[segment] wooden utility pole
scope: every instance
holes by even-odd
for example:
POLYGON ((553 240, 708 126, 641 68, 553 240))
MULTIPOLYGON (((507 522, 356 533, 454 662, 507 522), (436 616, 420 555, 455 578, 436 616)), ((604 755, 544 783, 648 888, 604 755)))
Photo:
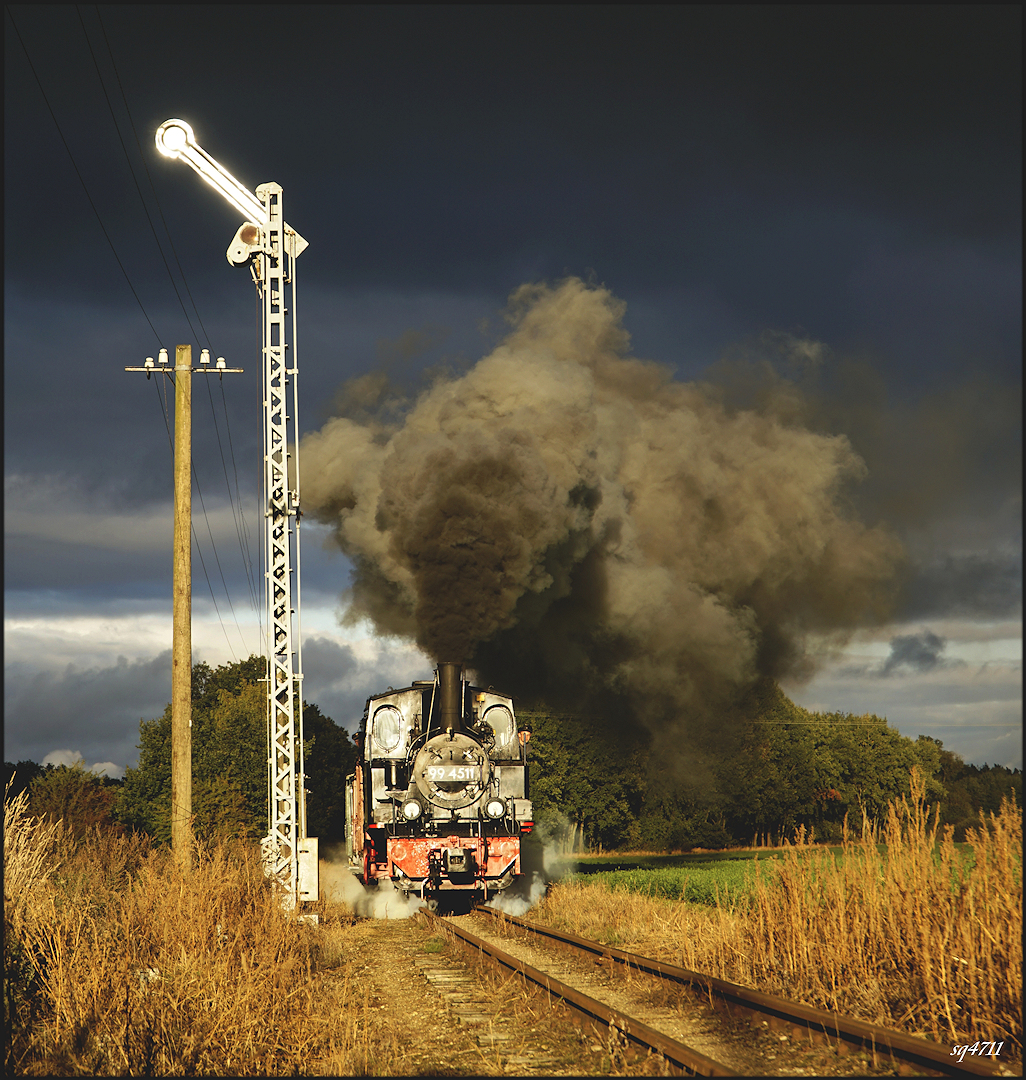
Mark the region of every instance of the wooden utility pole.
POLYGON ((242 373, 242 368, 227 368, 224 357, 218 357, 215 366, 211 367, 209 349, 201 349, 199 368, 192 369, 192 346, 177 345, 174 369, 169 368, 167 348, 160 348, 158 366, 148 356, 144 365, 125 367, 126 371, 144 371, 148 381, 155 372, 175 379, 174 493, 172 686, 171 825, 173 852, 183 869, 191 870, 193 849, 192 817, 191 686, 191 538, 192 534, 191 511, 191 376, 194 371, 204 374, 242 373))
POLYGON ((173 554, 173 656, 172 679, 172 805, 171 812, 172 846, 176 858, 183 869, 188 870, 192 867, 192 814, 191 705, 192 697, 191 674, 191 396, 192 350, 189 344, 176 346, 174 469, 175 508, 173 554))

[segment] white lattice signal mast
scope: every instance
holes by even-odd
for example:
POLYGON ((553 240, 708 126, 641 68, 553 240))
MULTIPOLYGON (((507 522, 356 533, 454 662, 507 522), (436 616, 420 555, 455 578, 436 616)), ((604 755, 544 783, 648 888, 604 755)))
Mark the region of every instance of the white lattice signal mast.
POLYGON ((264 563, 266 607, 269 832, 263 843, 266 869, 282 887, 285 906, 291 910, 299 900, 318 900, 317 840, 306 836, 302 707, 302 675, 300 635, 298 418, 296 343, 296 260, 309 244, 283 220, 282 188, 273 182, 259 185, 254 196, 198 145, 190 125, 179 119, 168 119, 156 131, 156 146, 163 155, 185 161, 243 215, 244 220, 227 251, 228 262, 235 266, 249 265, 262 305, 264 563), (289 285, 289 308, 282 303, 289 285), (297 614, 296 635, 291 620, 297 614))

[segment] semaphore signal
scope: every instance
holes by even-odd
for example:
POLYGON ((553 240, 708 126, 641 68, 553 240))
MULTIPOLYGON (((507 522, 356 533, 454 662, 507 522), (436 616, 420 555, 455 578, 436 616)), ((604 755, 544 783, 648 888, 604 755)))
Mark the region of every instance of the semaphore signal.
MULTIPOLYGON (((297 424, 296 299, 295 261, 309 243, 283 220, 281 186, 267 182, 251 193, 197 144, 190 124, 171 118, 158 127, 155 139, 160 154, 185 161, 245 218, 225 253, 231 266, 249 266, 262 306, 264 568, 267 618, 266 663, 268 746, 268 834, 262 841, 266 871, 280 886, 284 906, 291 911, 299 901, 319 899, 317 840, 306 836, 305 773, 303 747, 299 532, 300 506, 297 424), (282 299, 290 286, 291 320, 282 299), (293 635, 292 615, 297 614, 297 630, 293 635)), ((219 357, 216 367, 191 368, 191 345, 187 372, 176 360, 176 500, 178 507, 178 391, 188 389, 191 371, 230 371, 219 357)), ((180 634, 176 617, 176 651, 187 640, 185 679, 191 678, 191 630, 180 634)), ((166 371, 167 350, 160 349, 161 368, 148 358, 145 366, 125 370, 166 371)), ((191 792, 191 772, 188 780, 180 780, 179 795, 191 792)), ((178 532, 176 524, 176 598, 178 594, 178 532)), ((182 803, 187 831, 191 799, 182 803)), ((182 833, 181 850, 188 850, 188 831, 182 833)), ((192 557, 188 531, 184 540, 186 552, 192 557)), ((209 352, 205 349, 200 363, 209 365, 209 352)), ((191 487, 185 480, 191 503, 191 487)))

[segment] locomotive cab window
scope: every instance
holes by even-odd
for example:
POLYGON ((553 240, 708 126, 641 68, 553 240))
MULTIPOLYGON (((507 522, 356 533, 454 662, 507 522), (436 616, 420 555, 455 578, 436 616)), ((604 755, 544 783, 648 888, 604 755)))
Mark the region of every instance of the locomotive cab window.
POLYGON ((512 713, 505 705, 497 704, 486 709, 482 717, 482 721, 490 730, 494 737, 494 748, 496 753, 507 754, 511 752, 516 742, 516 728, 512 713))
POLYGON ((377 750, 387 754, 396 749, 399 744, 403 725, 402 715, 398 709, 391 705, 385 705, 375 710, 372 726, 372 737, 377 750))
POLYGON ((369 700, 364 719, 364 756, 367 761, 379 761, 383 759, 395 762, 404 760, 416 735, 420 720, 420 692, 411 690, 401 690, 369 700))

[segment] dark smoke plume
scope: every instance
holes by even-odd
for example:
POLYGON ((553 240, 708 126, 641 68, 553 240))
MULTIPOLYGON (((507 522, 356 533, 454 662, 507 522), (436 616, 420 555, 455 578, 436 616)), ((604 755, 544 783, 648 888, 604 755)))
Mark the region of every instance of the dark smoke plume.
POLYGON ((303 503, 333 527, 338 544, 354 563, 350 615, 370 618, 382 632, 412 636, 433 659, 463 661, 489 679, 525 696, 587 686, 625 703, 653 731, 743 690, 760 677, 808 672, 805 634, 842 631, 886 614, 901 546, 884 527, 866 528, 849 509, 845 489, 866 470, 845 436, 813 431, 784 409, 728 408, 708 386, 675 382, 668 367, 631 357, 623 304, 607 291, 571 278, 557 287, 523 286, 511 297, 509 336, 465 375, 439 379, 397 418, 394 393, 384 382, 365 378, 338 400, 351 400, 354 407, 303 440, 303 503))

